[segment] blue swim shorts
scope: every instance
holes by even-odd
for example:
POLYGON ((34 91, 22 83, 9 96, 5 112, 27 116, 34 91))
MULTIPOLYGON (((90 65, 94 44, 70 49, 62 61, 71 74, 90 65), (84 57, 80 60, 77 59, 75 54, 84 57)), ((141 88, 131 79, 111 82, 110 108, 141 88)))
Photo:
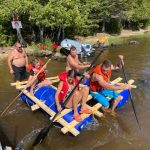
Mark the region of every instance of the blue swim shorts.
POLYGON ((107 98, 105 97, 110 97, 112 99, 116 99, 119 95, 119 93, 115 91, 111 90, 103 89, 105 90, 99 90, 101 91, 94 92, 90 90, 90 92, 93 98, 95 99, 100 103, 106 108, 107 108, 111 105, 110 104, 107 98))

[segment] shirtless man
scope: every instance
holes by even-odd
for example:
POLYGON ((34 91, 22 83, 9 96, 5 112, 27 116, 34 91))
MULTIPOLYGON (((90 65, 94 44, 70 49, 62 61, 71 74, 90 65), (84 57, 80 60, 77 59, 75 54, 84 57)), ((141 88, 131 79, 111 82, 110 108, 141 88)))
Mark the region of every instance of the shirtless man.
POLYGON ((91 64, 84 65, 79 61, 76 48, 73 46, 70 48, 70 53, 67 57, 66 69, 66 73, 67 72, 72 69, 74 69, 79 72, 81 70, 89 67, 90 65, 91 64))
POLYGON ((8 60, 8 66, 11 74, 14 74, 15 78, 15 81, 20 81, 25 79, 26 77, 26 68, 28 65, 28 59, 26 54, 22 48, 22 45, 21 44, 17 42, 15 45, 15 46, 10 54, 9 53, 8 60))

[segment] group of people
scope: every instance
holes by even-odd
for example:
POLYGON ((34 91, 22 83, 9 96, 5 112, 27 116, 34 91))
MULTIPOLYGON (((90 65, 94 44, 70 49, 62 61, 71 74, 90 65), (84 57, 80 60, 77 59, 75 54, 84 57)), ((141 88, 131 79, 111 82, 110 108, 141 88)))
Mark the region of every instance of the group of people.
MULTIPOLYGON (((110 80, 112 72, 112 70, 121 69, 123 62, 123 56, 118 54, 118 58, 116 64, 114 65, 111 64, 110 60, 104 60, 102 64, 97 65, 90 73, 84 73, 85 79, 81 80, 83 85, 87 77, 89 80, 90 86, 78 86, 72 95, 67 102, 65 106, 63 104, 66 98, 77 84, 79 80, 81 75, 80 71, 89 67, 90 67, 90 64, 85 64, 81 63, 78 57, 76 48, 73 45, 70 49, 70 53, 67 57, 65 72, 58 75, 60 80, 55 96, 55 100, 58 112, 65 108, 73 108, 74 112, 73 118, 78 122, 82 121, 80 114, 92 114, 92 111, 88 108, 86 103, 89 92, 93 97, 93 98, 102 104, 102 110, 105 112, 111 112, 115 116, 115 109, 117 105, 122 99, 123 97, 116 92, 116 90, 120 90, 131 89, 131 87, 129 84, 119 85, 117 86, 110 84, 110 80), (110 97, 113 101, 111 107, 107 98, 105 97, 110 97), (77 107, 77 106, 81 100, 81 109, 79 113, 77 107)), ((16 81, 20 81, 25 79, 26 69, 30 70, 30 75, 28 81, 30 88, 31 94, 34 94, 34 86, 51 85, 52 81, 45 79, 46 69, 46 65, 43 66, 43 62, 38 59, 34 59, 29 66, 27 56, 22 47, 20 43, 16 43, 13 49, 8 58, 8 64, 11 74, 14 74, 16 81)))

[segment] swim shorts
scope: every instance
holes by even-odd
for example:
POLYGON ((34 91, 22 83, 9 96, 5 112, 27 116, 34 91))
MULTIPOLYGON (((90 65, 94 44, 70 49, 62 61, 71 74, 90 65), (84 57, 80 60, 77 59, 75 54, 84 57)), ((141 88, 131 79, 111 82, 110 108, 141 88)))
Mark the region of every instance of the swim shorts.
POLYGON ((21 67, 17 67, 14 65, 12 65, 12 66, 14 73, 15 81, 21 81, 25 79, 26 77, 26 67, 25 66, 21 67))
POLYGON ((96 92, 90 91, 91 94, 94 99, 95 99, 105 107, 107 108, 111 105, 110 104, 107 98, 105 97, 108 97, 112 99, 116 99, 119 95, 119 93, 115 91, 111 90, 103 89, 105 90, 101 90, 96 92))

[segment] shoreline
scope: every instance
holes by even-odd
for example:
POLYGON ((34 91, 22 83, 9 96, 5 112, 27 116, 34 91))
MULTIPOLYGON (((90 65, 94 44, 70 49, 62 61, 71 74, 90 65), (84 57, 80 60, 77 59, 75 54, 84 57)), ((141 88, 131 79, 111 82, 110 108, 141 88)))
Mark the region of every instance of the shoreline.
MULTIPOLYGON (((146 30, 144 30, 142 29, 138 31, 124 30, 119 35, 117 34, 109 34, 103 33, 106 35, 107 39, 106 45, 110 45, 109 46, 112 44, 118 45, 119 44, 123 44, 124 38, 130 38, 134 37, 135 38, 146 37, 150 38, 150 28, 146 30)), ((98 39, 101 34, 102 33, 98 33, 94 36, 83 37, 81 36, 75 36, 75 39, 81 41, 83 43, 87 43, 93 45, 97 43, 98 39)), ((12 48, 13 47, 0 47, 0 59, 7 58, 8 55, 12 48)), ((36 52, 32 49, 29 49, 28 47, 26 48, 25 49, 25 50, 29 56, 32 55, 39 53, 39 57, 41 52, 36 52)), ((48 56, 52 54, 53 53, 49 50, 46 50, 48 51, 44 51, 46 52, 45 56, 48 56)), ((58 52, 56 52, 56 57, 61 57, 61 54, 58 52)))

